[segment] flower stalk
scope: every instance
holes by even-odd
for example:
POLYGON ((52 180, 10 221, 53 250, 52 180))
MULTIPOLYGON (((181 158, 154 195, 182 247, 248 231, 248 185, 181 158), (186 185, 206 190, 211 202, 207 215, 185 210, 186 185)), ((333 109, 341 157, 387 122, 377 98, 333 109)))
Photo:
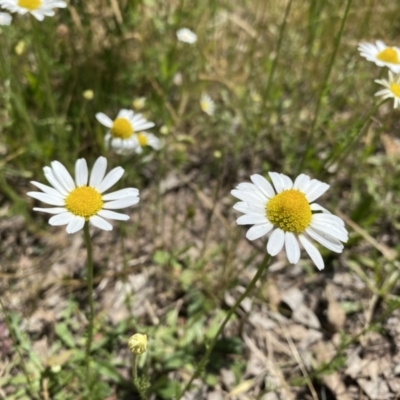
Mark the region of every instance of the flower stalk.
POLYGON ((89 231, 89 224, 86 220, 84 227, 84 233, 85 243, 87 251, 87 282, 88 294, 89 310, 88 321, 89 323, 87 331, 86 351, 85 355, 86 371, 86 376, 89 387, 90 393, 92 387, 91 383, 90 370, 90 358, 91 348, 93 337, 94 306, 93 301, 93 267, 92 248, 92 244, 89 231))
POLYGON ((226 325, 230 319, 244 299, 248 296, 263 273, 267 266, 271 257, 269 254, 266 254, 256 273, 248 286, 244 292, 230 309, 227 314, 224 320, 220 326, 217 332, 209 345, 205 354, 201 360, 192 376, 180 394, 179 399, 181 399, 185 392, 190 389, 191 385, 195 379, 199 376, 206 366, 212 351, 215 346, 219 336, 223 331, 226 325))

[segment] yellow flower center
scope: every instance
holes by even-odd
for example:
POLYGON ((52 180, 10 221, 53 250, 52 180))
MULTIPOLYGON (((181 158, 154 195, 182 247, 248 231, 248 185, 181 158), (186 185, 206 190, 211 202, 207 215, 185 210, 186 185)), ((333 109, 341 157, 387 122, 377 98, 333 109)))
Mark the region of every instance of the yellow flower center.
POLYGON ((148 139, 146 135, 141 133, 140 132, 137 136, 139 143, 141 146, 142 147, 149 145, 148 144, 148 139))
POLYGON ((396 97, 400 98, 400 85, 398 83, 394 82, 393 81, 390 85, 390 90, 396 97))
POLYGON ((127 138, 131 137, 134 132, 133 128, 130 122, 125 118, 117 118, 113 123, 113 125, 111 129, 111 134, 115 137, 123 139, 127 139, 127 138))
POLYGON ((399 64, 399 59, 397 51, 393 48, 389 47, 382 51, 377 55, 377 59, 384 62, 390 63, 399 64))
POLYGON ((38 9, 41 5, 41 0, 18 0, 18 6, 32 11, 38 9))
POLYGON ((303 232, 309 225, 311 221, 312 215, 309 203, 304 194, 296 189, 289 189, 278 194, 268 201, 266 208, 266 215, 269 221, 284 231, 299 234, 303 232))
POLYGON ((71 191, 65 200, 65 205, 68 211, 75 215, 83 217, 87 220, 92 216, 98 214, 96 213, 102 209, 103 203, 102 196, 98 191, 91 187, 85 186, 81 186, 71 191))

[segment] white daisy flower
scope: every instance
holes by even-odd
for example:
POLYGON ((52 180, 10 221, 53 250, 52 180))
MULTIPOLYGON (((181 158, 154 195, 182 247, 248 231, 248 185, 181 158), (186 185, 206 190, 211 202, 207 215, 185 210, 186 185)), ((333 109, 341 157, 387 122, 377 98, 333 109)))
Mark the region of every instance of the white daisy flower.
POLYGON ((116 119, 113 121, 103 113, 97 113, 96 118, 100 123, 111 130, 107 133, 104 138, 107 146, 111 145, 111 148, 118 154, 127 155, 137 151, 139 144, 135 134, 138 132, 149 129, 155 126, 155 124, 146 120, 141 114, 135 114, 132 110, 122 109, 118 114, 116 119))
POLYGON ((67 7, 66 1, 54 0, 0 0, 0 6, 12 12, 17 12, 18 14, 22 14, 31 13, 37 20, 42 21, 45 16, 55 16, 54 8, 63 8, 67 7))
POLYGON ((12 21, 12 16, 10 14, 6 13, 0 12, 0 25, 4 26, 6 25, 10 25, 12 21))
POLYGON ((309 241, 309 237, 315 240, 330 250, 341 254, 343 247, 342 242, 348 241, 348 234, 343 221, 338 217, 333 215, 323 207, 313 202, 327 190, 330 186, 304 174, 299 175, 294 182, 286 175, 270 171, 269 175, 275 188, 262 176, 257 174, 251 176, 252 183, 241 183, 230 193, 242 201, 235 204, 234 209, 244 213, 236 222, 240 225, 254 225, 247 232, 246 237, 250 240, 255 240, 271 232, 267 245, 267 252, 272 256, 277 255, 284 246, 290 263, 295 264, 300 260, 300 250, 299 241, 320 271, 324 268, 324 262, 318 249, 309 241))
POLYGON ((375 93, 375 96, 382 96, 383 99, 392 98, 394 99, 394 108, 398 108, 400 101, 400 74, 395 75, 389 70, 389 79, 375 80, 375 82, 379 84, 384 86, 386 88, 375 93))
POLYGON ((108 231, 112 230, 112 225, 103 218, 118 220, 129 220, 128 215, 115 212, 110 210, 120 209, 134 205, 139 202, 139 191, 135 188, 126 188, 111 193, 103 194, 121 178, 124 172, 124 168, 118 167, 114 168, 106 176, 107 161, 105 157, 100 157, 96 160, 89 178, 88 167, 85 159, 77 159, 75 166, 75 182, 65 167, 59 161, 53 161, 50 167, 44 167, 44 175, 52 187, 34 181, 30 182, 43 192, 28 192, 27 195, 55 207, 49 208, 34 208, 35 211, 40 211, 55 215, 49 219, 49 224, 53 226, 67 225, 66 230, 69 234, 74 233, 82 229, 86 221, 101 229, 108 231))
POLYGON ((176 33, 178 40, 182 42, 190 44, 194 44, 197 40, 197 36, 194 32, 187 28, 180 28, 176 33))
POLYGON ((400 73, 400 48, 396 47, 390 47, 386 46, 384 42, 378 40, 375 45, 371 43, 363 43, 359 44, 358 49, 360 52, 361 56, 365 57, 369 61, 373 62, 380 67, 385 66, 395 73, 400 73))
POLYGON ((158 150, 162 147, 160 141, 154 134, 150 133, 143 132, 139 132, 134 138, 135 139, 137 144, 135 148, 135 151, 137 154, 141 154, 143 150, 143 147, 149 146, 153 148, 154 150, 158 150))
POLYGON ((214 102, 209 95, 203 93, 200 99, 200 106, 203 112, 204 112, 210 116, 211 116, 214 114, 215 108, 215 104, 214 102))

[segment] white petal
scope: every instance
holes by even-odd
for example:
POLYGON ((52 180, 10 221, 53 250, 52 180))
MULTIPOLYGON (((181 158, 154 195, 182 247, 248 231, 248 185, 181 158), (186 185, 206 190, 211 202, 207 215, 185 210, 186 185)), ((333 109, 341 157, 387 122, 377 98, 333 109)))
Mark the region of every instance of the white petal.
POLYGON ((235 189, 233 189, 232 191, 231 189, 231 194, 235 197, 241 200, 257 206, 264 207, 267 201, 267 198, 263 198, 263 194, 249 191, 243 191, 235 189))
POLYGON ((295 235, 291 232, 285 232, 285 248, 288 260, 291 264, 295 264, 299 261, 300 257, 300 248, 297 240, 295 235))
POLYGON ((155 150, 159 150, 161 147, 161 142, 157 137, 152 134, 149 133, 147 136, 148 136, 148 145, 154 149, 155 150))
POLYGON ((57 161, 54 161, 51 163, 54 174, 56 178, 65 189, 69 192, 73 190, 75 188, 75 184, 71 176, 67 170, 64 165, 57 161))
POLYGON ((137 145, 134 149, 135 153, 137 154, 141 154, 143 151, 142 147, 139 145, 137 145))
POLYGON ((383 51, 386 47, 387 47, 383 41, 379 40, 376 41, 376 46, 379 52, 383 51))
POLYGON ((314 204, 310 204, 310 207, 312 211, 322 211, 323 213, 331 215, 330 211, 328 210, 316 203, 312 203, 314 204))
POLYGON ((31 14, 39 21, 43 21, 44 17, 44 15, 43 14, 36 11, 31 11, 31 14))
POLYGON ((47 213, 52 214, 58 214, 62 213, 67 212, 67 209, 62 207, 53 207, 51 208, 33 208, 34 211, 38 211, 47 213))
POLYGON ((124 173, 124 169, 121 167, 116 167, 110 171, 99 185, 95 187, 98 192, 102 193, 107 190, 112 186, 122 177, 124 173))
POLYGON ((97 214, 102 217, 115 220, 129 220, 130 218, 128 215, 115 212, 108 210, 100 210, 97 214))
POLYGON ((287 176, 283 174, 280 174, 282 182, 283 182, 284 190, 287 190, 292 189, 293 185, 293 181, 287 176))
POLYGON ((276 228, 272 233, 269 239, 267 246, 267 252, 272 256, 274 256, 278 254, 282 249, 284 244, 285 236, 284 231, 278 228, 276 228))
POLYGON ((135 131, 142 131, 148 129, 149 129, 155 126, 156 125, 152 122, 145 122, 147 123, 142 123, 138 124, 134 127, 135 131))
MULTIPOLYGON (((133 118, 134 114, 135 113, 131 110, 125 109, 121 109, 118 114, 117 118, 125 118, 129 120, 129 123, 132 118, 133 118)), ((137 115, 141 117, 141 114, 137 114, 137 115)))
POLYGON ((137 123, 142 121, 146 121, 146 119, 141 115, 143 114, 137 113, 130 117, 130 121, 132 124, 137 123))
POLYGON ((258 174, 255 174, 250 176, 251 181, 252 181, 257 188, 268 198, 274 197, 275 196, 275 192, 273 188, 269 182, 262 176, 258 174))
POLYGON ((40 189, 45 193, 46 193, 55 197, 58 197, 62 199, 65 197, 59 192, 55 189, 46 185, 40 183, 35 181, 31 181, 31 185, 32 184, 40 189))
POLYGON ((106 158, 101 156, 96 161, 93 167, 90 178, 89 185, 89 186, 93 187, 97 187, 102 181, 104 177, 106 171, 107 165, 107 160, 106 158))
POLYGON ((102 196, 103 201, 107 201, 123 199, 124 198, 134 196, 139 196, 139 190, 135 188, 126 188, 117 191, 106 194, 102 196))
POLYGON ((282 179, 280 174, 275 172, 269 172, 269 176, 270 176, 275 188, 276 192, 279 193, 283 191, 284 189, 284 183, 282 179))
POLYGON ((108 202, 104 203, 103 208, 106 209, 120 209, 128 207, 138 203, 139 202, 139 198, 134 196, 130 196, 122 199, 108 202))
POLYGON ((68 191, 62 186, 55 176, 53 170, 49 167, 45 167, 43 168, 45 176, 49 183, 58 191, 63 195, 66 196, 68 195, 68 191))
POLYGON ((67 225, 67 224, 76 216, 69 212, 65 212, 54 216, 49 219, 49 224, 53 226, 67 225))
POLYGON ((258 215, 265 216, 265 207, 258 206, 252 205, 246 202, 238 202, 232 207, 236 210, 247 214, 254 214, 258 215))
POLYGON ((293 186, 294 189, 301 190, 302 192, 302 188, 306 187, 308 184, 310 180, 310 177, 304 174, 300 174, 296 179, 293 186))
POLYGON ((248 191, 260 194, 260 191, 256 185, 252 183, 246 182, 242 182, 235 187, 235 189, 243 191, 248 191))
POLYGON ((248 230, 246 234, 246 238, 249 240, 255 240, 267 234, 273 227, 272 223, 267 222, 266 223, 255 225, 248 230))
POLYGON ((316 247, 303 235, 299 235, 299 239, 304 248, 308 254, 319 270, 325 269, 324 268, 324 262, 322 257, 320 253, 316 247))
POLYGON ((247 193, 251 193, 255 196, 256 196, 261 200, 265 200, 269 198, 269 196, 267 196, 262 192, 259 190, 255 184, 246 182, 245 182, 238 184, 234 190, 236 190, 247 193))
POLYGON ((68 234, 72 234, 80 230, 84 227, 85 221, 86 220, 82 217, 78 216, 73 216, 73 217, 66 227, 66 231, 68 234))
POLYGON ((335 225, 335 226, 344 227, 345 225, 344 221, 340 218, 335 215, 331 214, 319 213, 312 215, 312 220, 316 220, 314 221, 319 222, 329 223, 335 225))
POLYGON ((306 230, 307 234, 322 245, 332 251, 339 253, 341 253, 344 247, 341 242, 327 234, 323 232, 319 231, 316 230, 309 226, 306 230))
POLYGON ((99 228, 106 231, 111 231, 113 228, 111 224, 102 218, 96 215, 91 217, 90 216, 89 220, 92 224, 98 228, 99 228))
POLYGON ((86 186, 88 182, 88 169, 87 164, 85 159, 79 159, 76 161, 75 168, 75 177, 77 186, 86 186))
POLYGON ((319 197, 329 189, 330 185, 327 184, 316 180, 316 181, 312 186, 312 187, 309 186, 306 190, 305 194, 307 199, 310 203, 317 199, 319 197))
POLYGON ((343 227, 335 226, 329 223, 325 223, 321 221, 320 222, 316 221, 313 218, 310 225, 312 228, 325 233, 343 242, 347 242, 348 238, 347 230, 343 227))
POLYGON ((267 218, 259 215, 250 214, 247 214, 243 215, 236 220, 236 223, 239 225, 246 225, 259 224, 263 223, 268 222, 267 218))
POLYGON ((103 113, 100 112, 95 114, 96 118, 100 123, 108 128, 110 128, 113 126, 113 122, 108 116, 103 113))
POLYGON ((61 198, 57 196, 57 197, 46 193, 38 192, 28 192, 27 195, 43 202, 51 205, 58 206, 64 206, 65 204, 64 200, 61 198))

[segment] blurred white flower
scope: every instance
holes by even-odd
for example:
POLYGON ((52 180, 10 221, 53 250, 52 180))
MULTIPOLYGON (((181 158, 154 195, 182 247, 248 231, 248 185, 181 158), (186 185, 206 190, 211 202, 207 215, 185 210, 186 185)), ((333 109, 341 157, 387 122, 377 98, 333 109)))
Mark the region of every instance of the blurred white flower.
POLYGON ((389 70, 389 78, 387 81, 386 79, 376 80, 374 81, 377 83, 384 86, 386 88, 375 93, 375 96, 382 96, 383 99, 392 98, 394 99, 394 108, 398 108, 400 101, 400 74, 395 75, 389 70))
POLYGON ((103 125, 110 129, 105 136, 104 139, 107 146, 111 145, 111 148, 118 154, 128 155, 134 152, 141 152, 141 147, 135 134, 151 128, 155 126, 155 124, 146 120, 141 114, 135 114, 132 110, 122 109, 118 114, 116 119, 113 121, 108 116, 103 113, 96 113, 96 119, 103 125))
POLYGON ((63 8, 67 7, 66 1, 56 0, 0 0, 0 6, 6 9, 11 12, 16 12, 21 15, 28 13, 32 14, 37 20, 42 21, 45 16, 55 16, 54 8, 63 8))
POLYGON ((162 147, 160 141, 154 134, 150 133, 142 132, 137 133, 139 134, 134 135, 133 139, 137 141, 137 144, 135 148, 135 151, 138 155, 142 153, 142 148, 148 146, 152 147, 154 150, 158 150, 162 147))
POLYGON ((380 67, 385 66, 395 73, 400 73, 400 48, 396 47, 392 47, 386 46, 384 42, 377 40, 376 44, 368 43, 363 43, 359 44, 358 49, 360 52, 361 56, 365 57, 369 61, 373 62, 380 67))
POLYGON ((212 100, 210 96, 204 93, 201 97, 200 100, 200 106, 203 112, 204 112, 210 116, 211 116, 214 114, 215 108, 215 104, 213 100, 212 100))
POLYGON ((197 40, 197 36, 194 32, 187 28, 180 28, 176 33, 178 40, 185 43, 194 44, 197 40))

